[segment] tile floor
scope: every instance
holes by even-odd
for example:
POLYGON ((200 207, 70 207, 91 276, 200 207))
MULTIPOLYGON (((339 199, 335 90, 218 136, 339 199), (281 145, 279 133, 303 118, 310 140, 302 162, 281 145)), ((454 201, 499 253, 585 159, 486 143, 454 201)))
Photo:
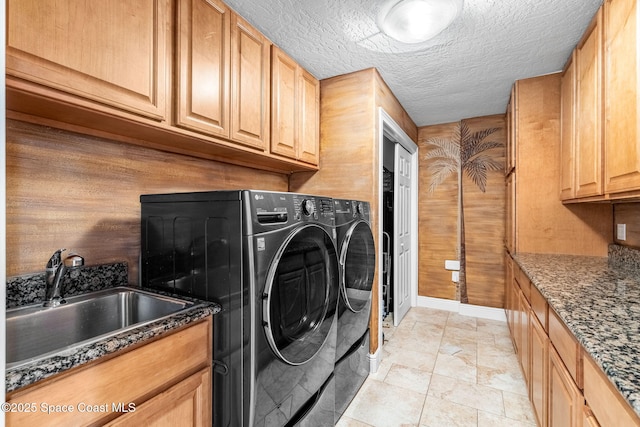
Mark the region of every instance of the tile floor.
POLYGON ((466 316, 445 311, 423 308, 412 308, 398 327, 384 327, 385 338, 382 363, 377 373, 370 375, 338 423, 336 427, 448 427, 452 426, 497 427, 535 426, 535 420, 527 395, 526 387, 510 339, 507 323, 466 316))

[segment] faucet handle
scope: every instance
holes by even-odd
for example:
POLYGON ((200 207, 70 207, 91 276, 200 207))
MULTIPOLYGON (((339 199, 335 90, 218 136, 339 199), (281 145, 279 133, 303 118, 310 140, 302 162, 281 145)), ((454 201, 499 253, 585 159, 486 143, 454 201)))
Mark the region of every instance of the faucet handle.
POLYGON ((49 271, 54 271, 62 264, 61 253, 67 250, 63 248, 56 250, 50 258, 45 268, 49 271))
POLYGON ((76 267, 83 266, 85 261, 83 257, 80 255, 72 252, 69 256, 66 257, 64 261, 64 265, 67 267, 76 267))

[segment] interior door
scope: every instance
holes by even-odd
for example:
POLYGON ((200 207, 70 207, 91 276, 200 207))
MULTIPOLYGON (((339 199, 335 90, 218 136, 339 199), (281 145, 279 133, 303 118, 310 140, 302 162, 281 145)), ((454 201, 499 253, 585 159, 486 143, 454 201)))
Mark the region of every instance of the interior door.
POLYGON ((411 305, 411 278, 412 274, 411 262, 412 258, 411 247, 411 238, 413 231, 411 225, 411 193, 412 189, 411 174, 411 154, 400 144, 396 142, 395 147, 394 213, 394 291, 393 295, 394 313, 394 326, 399 325, 402 319, 408 311, 411 305))

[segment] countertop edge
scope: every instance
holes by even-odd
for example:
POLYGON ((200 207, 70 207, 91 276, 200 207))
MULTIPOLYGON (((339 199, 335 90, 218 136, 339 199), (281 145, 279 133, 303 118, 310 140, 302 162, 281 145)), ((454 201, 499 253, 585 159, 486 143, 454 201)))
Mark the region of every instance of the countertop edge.
POLYGON ((221 310, 220 306, 212 302, 201 301, 174 295, 174 297, 198 303, 189 309, 148 324, 143 325, 105 338, 98 341, 63 351, 45 359, 41 359, 18 367, 5 369, 5 392, 9 394, 65 371, 78 367, 101 358, 140 344, 215 314, 221 310))
POLYGON ((551 287, 548 279, 541 277, 538 271, 540 267, 530 265, 525 258, 532 256, 553 256, 559 260, 549 268, 556 267, 563 263, 562 259, 566 259, 566 264, 570 265, 575 260, 580 259, 593 261, 597 270, 597 265, 602 265, 602 272, 624 279, 629 276, 628 272, 609 269, 606 257, 598 257, 540 254, 514 254, 513 259, 547 301, 550 309, 554 311, 581 345, 585 352, 603 372, 606 377, 636 414, 640 418, 640 389, 632 391, 625 388, 618 377, 616 369, 606 362, 607 357, 598 350, 598 345, 584 336, 581 331, 579 319, 572 318, 571 312, 563 301, 549 289, 551 287))

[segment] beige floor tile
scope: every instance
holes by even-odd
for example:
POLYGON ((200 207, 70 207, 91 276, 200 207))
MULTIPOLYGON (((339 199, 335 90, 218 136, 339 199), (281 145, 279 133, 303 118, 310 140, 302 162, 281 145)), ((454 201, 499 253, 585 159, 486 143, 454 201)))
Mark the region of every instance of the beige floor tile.
POLYGON ((430 373, 422 370, 411 368, 401 365, 393 364, 384 381, 386 384, 390 384, 420 393, 426 395, 429 385, 431 377, 430 373))
POLYGON ((427 395, 452 402, 499 415, 505 415, 502 392, 493 388, 436 374, 433 374, 430 387, 427 395))
POLYGON ((449 313, 446 325, 448 327, 455 327, 461 329, 465 329, 475 331, 477 330, 477 318, 469 316, 467 316, 451 312, 453 313, 449 313))
POLYGON ((418 425, 424 401, 425 395, 393 385, 384 383, 376 380, 367 379, 358 393, 345 412, 346 417, 366 423, 376 427, 396 427, 403 424, 409 424, 418 425))
POLYGON ((385 328, 385 341, 382 351, 382 361, 377 373, 371 374, 339 423, 337 427, 417 427, 453 427, 457 426, 500 427, 535 427, 533 412, 527 397, 527 391, 506 323, 498 321, 475 318, 445 311, 422 308, 412 308, 397 328, 390 326, 385 328))
MULTIPOLYGON (((431 347, 424 347, 420 350, 413 350, 408 347, 403 347, 388 345, 383 357, 393 364, 396 364, 429 372, 433 372, 438 352, 438 344, 431 347)), ((385 363, 385 359, 384 358, 381 365, 385 363)))
POLYGON ((336 422, 336 427, 376 427, 366 423, 356 420, 352 419, 344 415, 343 415, 337 423, 336 422))
POLYGON ((477 368, 478 375, 477 380, 478 384, 509 392, 520 395, 527 396, 527 390, 525 382, 518 366, 505 366, 501 368, 492 368, 479 365, 477 368))
POLYGON ((446 311, 426 308, 415 307, 410 309, 403 320, 407 320, 407 319, 424 323, 428 323, 438 325, 445 325, 450 312, 446 311))
POLYGON ((420 421, 420 427, 476 427, 478 420, 478 411, 473 408, 437 398, 432 396, 427 396, 420 421))
POLYGON ((505 392, 504 391, 503 396, 505 408, 505 414, 508 418, 519 421, 535 424, 535 417, 527 395, 523 395, 505 392))
POLYGON ((453 355, 443 353, 439 353, 433 372, 437 374, 461 380, 463 381, 475 383, 477 380, 477 367, 475 361, 475 354, 471 356, 463 351, 461 351, 453 355))
POLYGON ((478 411, 478 421, 477 426, 480 427, 536 427, 535 423, 524 422, 493 414, 482 411, 478 411))

